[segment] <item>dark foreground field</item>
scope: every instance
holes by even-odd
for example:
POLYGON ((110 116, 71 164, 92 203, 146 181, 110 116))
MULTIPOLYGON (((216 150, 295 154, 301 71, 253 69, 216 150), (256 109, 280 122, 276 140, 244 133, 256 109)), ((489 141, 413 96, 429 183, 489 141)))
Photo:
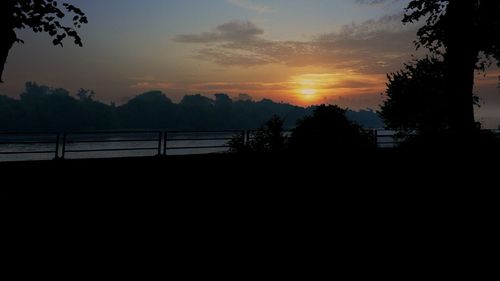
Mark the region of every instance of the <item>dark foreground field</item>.
MULTIPOLYGON (((497 155, 460 155, 380 151, 369 155, 335 155, 319 157, 291 155, 233 155, 229 154, 156 158, 113 159, 11 163, 0 163, 4 216, 31 230, 19 233, 27 242, 33 239, 30 235, 44 229, 57 230, 56 240, 77 234, 83 237, 69 243, 80 243, 92 249, 95 241, 112 246, 119 254, 130 251, 129 242, 140 244, 142 249, 164 249, 168 253, 179 247, 177 259, 200 251, 202 261, 213 261, 213 253, 221 253, 221 245, 230 250, 227 255, 236 270, 241 262, 233 259, 233 253, 259 257, 257 261, 275 266, 276 256, 263 253, 272 252, 296 261, 297 254, 308 260, 313 256, 315 265, 326 263, 323 255, 332 253, 348 263, 361 254, 371 262, 380 261, 381 253, 393 256, 399 265, 391 262, 389 266, 418 273, 420 269, 404 269, 410 264, 407 259, 400 259, 401 253, 412 255, 419 253, 426 256, 425 261, 434 258, 441 267, 441 256, 429 255, 429 248, 454 249, 448 253, 464 252, 462 236, 470 240, 469 232, 482 236, 474 244, 481 243, 494 225, 498 202, 497 155), (298 254, 303 251, 317 251, 323 254, 298 254), (392 254, 388 253, 388 246, 397 250, 392 254)), ((354 271, 359 269, 355 263, 350 265, 354 271)))
POLYGON ((188 195, 200 198, 220 198, 232 195, 246 198, 276 196, 325 194, 327 192, 372 194, 377 196, 392 195, 400 192, 408 195, 431 191, 445 194, 449 191, 465 190, 496 189, 498 178, 498 158, 496 153, 416 153, 389 151, 380 151, 367 154, 353 154, 349 153, 317 157, 301 155, 247 155, 225 154, 139 158, 45 161, 35 162, 0 163, 1 187, 4 198, 94 198, 162 199, 188 195))

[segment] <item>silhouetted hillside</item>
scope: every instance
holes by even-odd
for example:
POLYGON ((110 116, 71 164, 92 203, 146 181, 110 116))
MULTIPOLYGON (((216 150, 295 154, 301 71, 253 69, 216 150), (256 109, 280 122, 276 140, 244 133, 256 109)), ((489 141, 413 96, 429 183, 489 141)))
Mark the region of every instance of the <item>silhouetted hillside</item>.
MULTIPOLYGON (((187 95, 178 103, 173 102, 161 92, 155 91, 142 94, 137 96, 120 106, 106 104, 96 100, 93 92, 81 89, 75 96, 70 95, 69 91, 59 88, 53 88, 28 82, 24 91, 17 100, 0 94, 0 131, 46 130, 54 131, 77 130, 141 129, 196 130, 253 129, 259 127, 272 117, 276 115, 285 120, 284 128, 293 128, 298 120, 313 113, 314 107, 305 108, 282 103, 277 103, 267 99, 260 101, 253 101, 247 98, 235 101, 225 94, 216 94, 213 99, 200 95, 187 95)), ((360 112, 348 111, 347 116, 352 120, 366 127, 384 127, 375 111, 365 110, 360 112)))

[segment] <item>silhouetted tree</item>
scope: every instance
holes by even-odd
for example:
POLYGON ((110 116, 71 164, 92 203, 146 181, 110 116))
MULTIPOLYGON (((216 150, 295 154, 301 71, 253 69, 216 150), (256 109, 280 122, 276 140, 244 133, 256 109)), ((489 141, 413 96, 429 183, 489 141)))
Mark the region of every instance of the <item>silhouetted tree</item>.
POLYGON ((118 118, 116 113, 116 109, 114 106, 110 106, 94 99, 96 94, 93 90, 79 89, 76 95, 78 98, 78 111, 72 124, 78 124, 73 126, 73 130, 93 130, 112 129, 117 127, 118 121, 117 123, 118 118))
POLYGON ((262 127, 255 131, 250 140, 245 145, 244 138, 245 137, 238 134, 234 136, 232 140, 228 143, 230 147, 230 151, 238 153, 246 152, 261 153, 279 153, 285 151, 286 141, 287 139, 284 134, 284 127, 283 129, 284 120, 275 114, 271 119, 266 122, 262 127))
POLYGON ((15 131, 20 129, 20 121, 22 114, 23 116, 23 111, 21 105, 19 101, 5 96, 0 96, 0 130, 11 131, 15 131))
POLYGON ((229 152, 234 153, 247 153, 252 151, 245 141, 246 135, 245 137, 245 132, 241 132, 243 133, 238 133, 233 135, 233 137, 229 140, 227 144, 229 147, 229 152))
MULTIPOLYGON (((136 96, 123 105, 106 104, 97 100, 93 91, 81 89, 73 96, 65 89, 49 87, 32 82, 27 82, 19 100, 0 95, 0 130, 40 130, 94 130, 117 129, 156 129, 179 130, 220 130, 251 129, 258 128, 274 115, 287 119, 283 126, 289 128, 293 126, 297 120, 312 113, 313 107, 304 108, 287 104, 273 102, 269 100, 255 102, 251 101, 238 101, 234 102, 226 94, 219 94, 213 99, 199 95, 185 96, 182 102, 178 104, 174 103, 162 92, 149 92, 136 96)), ((354 119, 363 120, 367 123, 371 123, 370 119, 379 120, 378 116, 373 112, 365 111, 361 113, 350 111, 349 115, 354 119)))
MULTIPOLYGON (((450 117, 450 128, 452 132, 461 134, 474 132, 475 128, 473 102, 474 71, 477 68, 481 53, 487 56, 496 58, 500 67, 500 1, 496 0, 412 0, 407 7, 404 23, 416 22, 423 18, 426 20, 426 24, 419 30, 418 35, 417 47, 423 46, 438 54, 443 54, 445 65, 445 93, 449 104, 447 113, 450 117)), ((479 66, 484 68, 484 63, 479 66)))
MULTIPOLYGON (((450 105, 446 95, 446 88, 444 82, 445 65, 440 59, 428 57, 405 64, 404 68, 398 72, 389 74, 386 93, 388 99, 386 99, 381 107, 380 115, 388 128, 395 130, 402 131, 418 130, 420 133, 434 136, 447 131, 450 125, 449 116, 446 114, 450 105)), ((474 97, 476 104, 479 98, 474 97)))
POLYGON ((256 152, 273 153, 283 152, 285 148, 285 143, 286 139, 284 135, 284 127, 283 129, 284 120, 275 114, 270 120, 265 123, 265 125, 256 131, 253 138, 250 143, 251 150, 256 152))
POLYGON ((73 96, 72 98, 67 90, 60 88, 52 88, 47 86, 39 85, 37 83, 29 82, 25 84, 25 91, 20 95, 20 99, 24 114, 23 113, 24 122, 29 130, 34 130, 41 128, 48 130, 70 130, 73 126, 80 118, 78 118, 78 102, 73 96))
POLYGON ((4 67, 10 50, 15 42, 24 43, 16 34, 16 30, 29 29, 35 32, 44 32, 49 34, 53 39, 52 44, 63 46, 62 42, 65 38, 69 37, 73 39, 76 45, 82 46, 82 41, 75 29, 88 22, 87 18, 81 10, 73 5, 67 3, 63 3, 63 9, 59 8, 56 0, 2 0, 0 3, 0 39, 0 83, 2 79, 4 67), (71 14, 73 26, 68 26, 64 24, 63 20, 67 14, 71 14))
POLYGON ((231 98, 226 94, 215 94, 214 111, 214 122, 219 128, 224 129, 233 129, 237 128, 233 125, 233 102, 231 98))
POLYGON ((290 140, 290 147, 291 151, 323 154, 336 153, 343 153, 347 151, 364 151, 374 147, 374 141, 372 135, 357 124, 349 120, 346 116, 346 110, 332 105, 323 105, 316 108, 312 116, 306 117, 298 122, 297 126, 293 131, 290 140))
POLYGON ((81 88, 77 93, 76 95, 80 100, 81 101, 92 101, 95 96, 95 92, 91 90, 81 88))
POLYGON ((170 125, 174 123, 173 117, 175 113, 172 101, 161 92, 157 91, 152 91, 139 95, 132 99, 126 104, 118 108, 119 119, 122 127, 133 129, 164 129, 170 127, 170 125))
POLYGON ((188 124, 194 125, 194 130, 211 130, 214 126, 213 118, 214 106, 214 101, 207 97, 197 94, 198 95, 184 96, 179 105, 180 111, 183 118, 179 120, 181 128, 182 130, 189 126, 188 124))

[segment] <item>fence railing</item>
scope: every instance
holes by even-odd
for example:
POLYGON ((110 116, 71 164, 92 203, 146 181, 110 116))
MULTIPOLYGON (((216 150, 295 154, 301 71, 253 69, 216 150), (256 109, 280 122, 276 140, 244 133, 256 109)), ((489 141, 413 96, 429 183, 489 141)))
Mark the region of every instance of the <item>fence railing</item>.
POLYGON ((223 130, 221 131, 168 131, 164 132, 163 141, 163 155, 167 156, 169 151, 190 150, 198 150, 198 151, 210 149, 230 149, 229 141, 236 137, 241 137, 245 141, 246 130, 223 130), (181 144, 186 142, 190 145, 181 144), (206 142, 213 142, 210 144, 206 144, 206 142), (212 143, 217 141, 217 144, 212 143))
POLYGON ((248 141, 246 138, 247 134, 245 130, 222 130, 220 131, 91 131, 58 133, 36 132, 8 132, 0 133, 0 155, 43 154, 54 159, 63 159, 77 157, 84 158, 97 155, 106 158, 111 153, 130 153, 135 152, 139 153, 144 152, 145 156, 164 156, 185 151, 190 151, 186 154, 203 154, 206 150, 229 151, 229 141, 236 137, 241 137, 244 142, 248 141), (50 144, 50 149, 46 147, 50 144))
MULTIPOLYGON (((397 131, 385 129, 374 129, 373 132, 374 140, 378 148, 395 148, 399 146, 406 140, 410 137, 418 135, 418 131, 410 131, 403 133, 397 131)), ((489 130, 485 129, 481 130, 481 134, 488 135, 495 137, 500 140, 500 129, 491 129, 489 130)))
POLYGON ((99 131, 95 132, 79 132, 63 133, 61 158, 66 158, 66 154, 71 153, 86 153, 109 152, 145 151, 157 151, 157 155, 161 154, 163 132, 159 131, 114 131, 102 132, 99 131), (109 147, 99 147, 98 145, 104 145, 102 144, 113 145, 109 147), (140 144, 137 146, 132 146, 131 148, 130 144, 140 144), (120 144, 128 144, 129 146, 124 146, 120 144))
POLYGON ((399 146, 407 137, 412 135, 416 133, 412 132, 406 135, 404 135, 393 130, 381 129, 375 129, 371 132, 373 132, 374 141, 377 147, 382 149, 387 148, 394 148, 399 146))
MULTIPOLYGON (((229 151, 229 140, 240 137, 244 145, 255 139, 255 135, 258 130, 224 130, 222 131, 102 131, 57 133, 51 132, 0 132, 0 156, 25 155, 46 155, 54 159, 64 159, 73 155, 89 156, 97 153, 99 157, 106 158, 105 153, 128 153, 135 152, 139 153, 146 152, 153 156, 166 156, 187 150, 191 154, 200 154, 229 151)), ((394 131, 382 129, 377 129, 372 131, 374 140, 378 148, 394 148, 399 146, 409 135, 404 136, 394 131)), ((500 130, 485 130, 484 132, 491 133, 500 139, 500 130)), ((291 131, 286 131, 284 136, 290 136, 291 131)))
POLYGON ((0 150, 0 155, 22 155, 48 154, 53 155, 55 159, 59 158, 60 133, 44 132, 0 132, 0 146, 8 148, 0 150))

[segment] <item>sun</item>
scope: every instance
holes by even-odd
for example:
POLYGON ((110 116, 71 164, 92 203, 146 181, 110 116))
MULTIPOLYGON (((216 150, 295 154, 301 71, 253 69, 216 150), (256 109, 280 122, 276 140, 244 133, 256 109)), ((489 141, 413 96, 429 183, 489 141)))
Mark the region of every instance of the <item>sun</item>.
POLYGON ((311 96, 316 94, 318 92, 314 89, 310 88, 303 88, 305 89, 301 89, 300 92, 302 95, 311 96))

